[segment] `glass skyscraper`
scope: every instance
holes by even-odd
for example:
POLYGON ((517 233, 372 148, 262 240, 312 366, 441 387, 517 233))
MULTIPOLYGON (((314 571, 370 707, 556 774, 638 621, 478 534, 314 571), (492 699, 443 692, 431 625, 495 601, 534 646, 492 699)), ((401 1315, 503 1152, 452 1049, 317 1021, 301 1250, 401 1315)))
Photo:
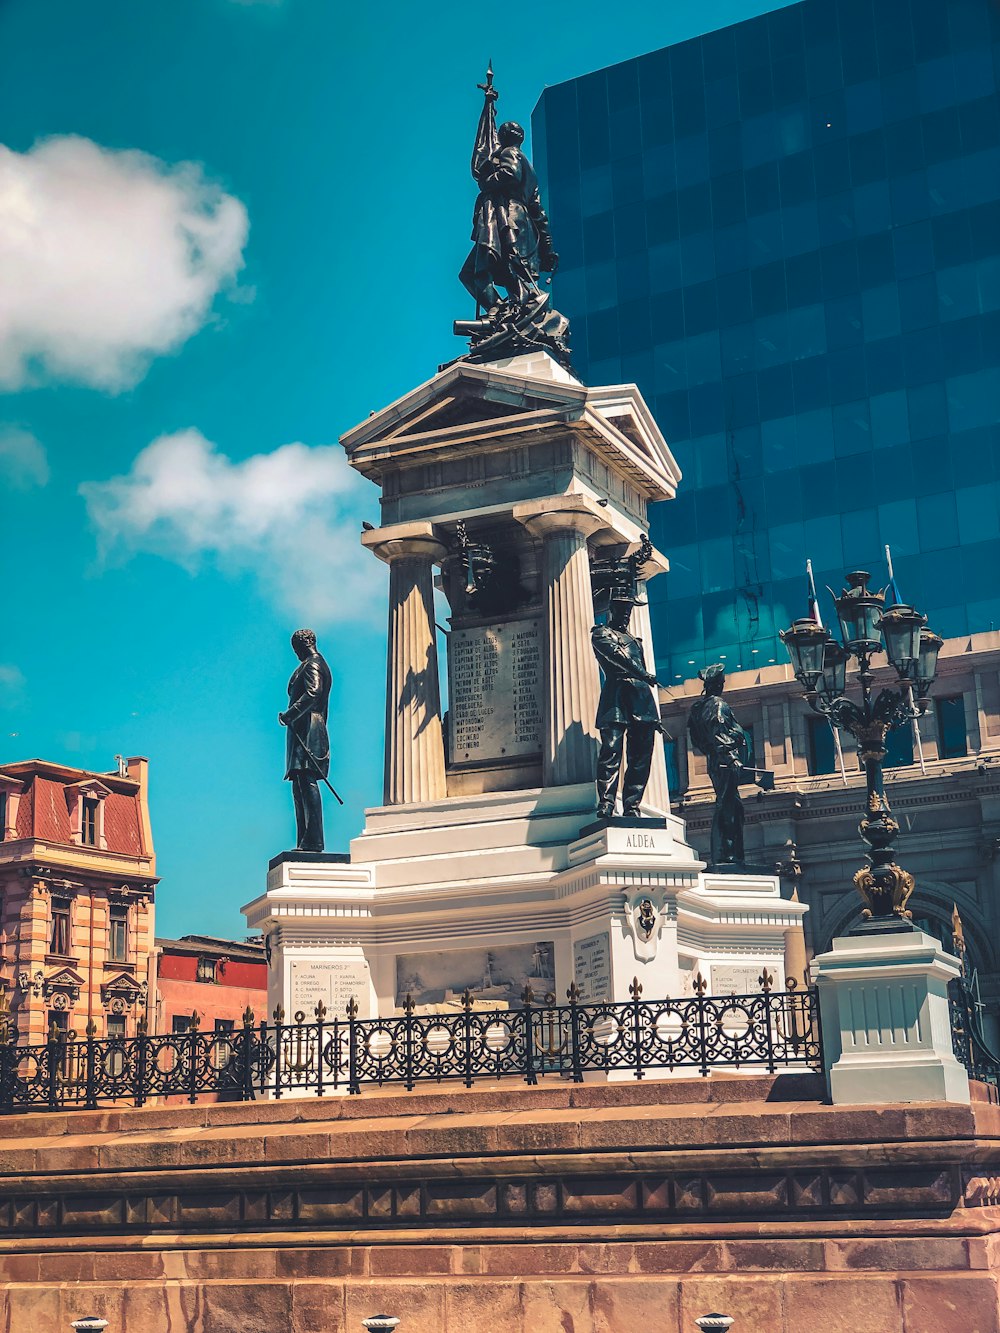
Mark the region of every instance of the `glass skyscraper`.
POLYGON ((1000 627, 1000 6, 993 0, 805 0, 546 90, 533 115, 533 149, 561 258, 554 299, 572 321, 575 368, 587 383, 637 382, 685 472, 678 498, 654 511, 652 539, 671 557, 671 572, 650 584, 661 680, 667 683, 723 657, 731 670, 786 660, 776 631, 805 611, 805 560, 812 557, 819 583, 840 588, 843 570, 866 567, 885 582, 883 545, 891 545, 898 585, 945 637, 1000 627))

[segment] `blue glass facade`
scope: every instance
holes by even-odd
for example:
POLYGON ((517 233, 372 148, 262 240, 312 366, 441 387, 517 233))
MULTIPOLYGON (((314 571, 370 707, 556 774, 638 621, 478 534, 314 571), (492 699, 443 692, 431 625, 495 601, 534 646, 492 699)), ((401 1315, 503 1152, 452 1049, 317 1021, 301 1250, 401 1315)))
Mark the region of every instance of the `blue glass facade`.
POLYGON ((945 637, 1000 627, 1000 6, 987 0, 803 0, 788 7, 545 90, 533 116, 533 148, 561 258, 554 298, 572 321, 576 370, 587 383, 635 381, 647 398, 685 474, 678 499, 654 510, 652 538, 670 556, 672 571, 651 584, 660 678, 668 683, 721 656, 732 669, 786 660, 775 632, 805 611, 805 560, 812 557, 818 581, 840 588, 843 570, 862 567, 884 576, 883 545, 891 545, 898 585, 945 637))

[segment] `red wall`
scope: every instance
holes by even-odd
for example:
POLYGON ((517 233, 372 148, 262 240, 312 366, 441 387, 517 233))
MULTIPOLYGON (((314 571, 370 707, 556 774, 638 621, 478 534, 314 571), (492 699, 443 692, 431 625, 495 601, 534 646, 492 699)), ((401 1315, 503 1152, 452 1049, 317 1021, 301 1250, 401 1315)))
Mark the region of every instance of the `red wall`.
POLYGON ((258 1022, 266 1017, 267 966, 265 962, 232 961, 216 966, 216 982, 197 981, 197 955, 163 952, 158 961, 158 995, 157 1030, 162 1033, 172 1032, 174 1015, 189 1017, 194 1010, 199 1014, 201 1031, 213 1031, 216 1019, 230 1019, 238 1027, 242 1025, 243 1013, 249 1005, 258 1022))

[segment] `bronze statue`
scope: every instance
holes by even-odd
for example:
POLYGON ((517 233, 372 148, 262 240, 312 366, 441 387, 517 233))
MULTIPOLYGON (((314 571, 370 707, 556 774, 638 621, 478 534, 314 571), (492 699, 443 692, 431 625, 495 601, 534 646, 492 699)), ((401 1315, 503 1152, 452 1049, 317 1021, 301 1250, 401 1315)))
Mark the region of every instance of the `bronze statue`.
POLYGON ((327 726, 328 704, 331 685, 331 673, 327 663, 317 649, 315 633, 309 629, 297 629, 291 637, 291 645, 300 662, 288 683, 289 706, 278 715, 279 724, 287 728, 285 779, 292 782, 297 834, 296 848, 303 851, 322 852, 324 847, 322 800, 319 785, 320 780, 329 785, 330 746, 327 726))
POLYGON ((480 361, 513 354, 533 346, 543 346, 568 365, 568 321, 552 308, 550 295, 540 287, 540 273, 553 273, 558 265, 534 170, 523 150, 524 130, 513 120, 496 127, 495 106, 497 96, 491 67, 483 85, 484 99, 472 159, 472 173, 480 190, 474 208, 472 235, 473 247, 458 276, 477 304, 476 320, 455 322, 455 332, 471 337, 471 356, 480 361))
POLYGON ((608 623, 594 625, 591 644, 604 678, 596 721, 601 739, 597 768, 598 816, 609 819, 613 814, 623 756, 627 759, 622 790, 623 815, 637 818, 650 773, 655 737, 660 725, 659 707, 653 690, 658 678, 646 669, 642 643, 628 631, 632 609, 639 601, 636 579, 637 556, 606 567, 612 571, 608 623))
POLYGON ((698 671, 703 684, 703 694, 692 706, 688 722, 688 729, 694 748, 707 757, 709 775, 716 797, 711 834, 711 861, 713 866, 729 865, 745 866, 744 813, 739 790, 740 783, 755 782, 765 790, 773 789, 773 772, 750 767, 751 744, 749 735, 737 720, 730 706, 722 697, 726 671, 722 664, 715 664, 698 671))

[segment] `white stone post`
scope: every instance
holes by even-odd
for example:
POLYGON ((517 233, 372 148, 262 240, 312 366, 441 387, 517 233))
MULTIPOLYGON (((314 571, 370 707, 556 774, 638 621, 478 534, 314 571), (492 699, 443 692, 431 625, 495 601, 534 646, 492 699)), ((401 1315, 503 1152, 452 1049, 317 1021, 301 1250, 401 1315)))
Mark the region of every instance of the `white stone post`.
POLYGON ((814 959, 812 971, 819 993, 824 1065, 833 1104, 881 1104, 911 1101, 936 1101, 969 1104, 970 1094, 967 1073, 954 1055, 947 992, 948 982, 959 974, 959 960, 945 953, 936 939, 919 930, 900 930, 834 938, 830 951, 814 959))
POLYGON ((543 765, 543 786, 593 783, 596 773, 597 736, 595 722, 600 689, 598 668, 590 645, 594 616, 587 538, 608 525, 606 518, 585 498, 571 495, 514 506, 514 517, 542 542, 541 573, 546 624, 544 650, 546 678, 543 765))
MULTIPOLYGON (((655 740, 649 780, 641 805, 644 811, 652 811, 665 815, 670 815, 670 798, 662 731, 658 732, 655 740)), ((631 622, 631 631, 642 643, 647 669, 655 673, 656 664, 649 607, 647 602, 634 607, 631 622)), ((659 696, 657 691, 657 702, 659 705, 659 696)))
POLYGON ((433 564, 443 559, 447 550, 436 538, 431 523, 415 523, 365 532, 361 541, 390 565, 384 785, 384 803, 388 805, 437 801, 447 795, 433 601, 433 564))

